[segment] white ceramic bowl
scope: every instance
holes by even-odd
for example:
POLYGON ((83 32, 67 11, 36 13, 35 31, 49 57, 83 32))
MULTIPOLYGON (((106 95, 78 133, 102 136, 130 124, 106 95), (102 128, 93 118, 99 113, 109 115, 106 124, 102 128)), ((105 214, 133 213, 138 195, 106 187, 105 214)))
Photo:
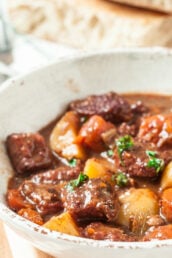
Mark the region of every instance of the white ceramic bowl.
POLYGON ((128 243, 104 241, 97 241, 74 237, 56 232, 51 232, 28 221, 18 216, 7 208, 5 200, 5 195, 7 188, 7 183, 12 171, 10 164, 5 152, 4 143, 5 137, 9 134, 15 132, 32 132, 36 131, 47 124, 62 112, 69 101, 94 93, 101 93, 113 90, 119 92, 154 92, 159 93, 172 94, 172 52, 164 49, 138 49, 134 50, 119 50, 102 53, 86 54, 60 61, 21 77, 7 82, 0 89, 0 218, 24 238, 28 240, 36 247, 46 252, 59 258, 119 258, 141 258, 145 257, 158 258, 165 256, 170 258, 172 251, 172 240, 150 242, 138 243, 128 243))

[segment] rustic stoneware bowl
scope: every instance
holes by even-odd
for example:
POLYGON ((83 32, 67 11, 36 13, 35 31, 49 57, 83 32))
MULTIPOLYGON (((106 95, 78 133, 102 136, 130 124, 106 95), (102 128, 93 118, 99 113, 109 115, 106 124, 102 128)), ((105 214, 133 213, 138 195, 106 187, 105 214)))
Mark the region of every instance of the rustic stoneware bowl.
POLYGON ((59 258, 117 258, 170 257, 172 252, 172 240, 147 242, 141 243, 128 243, 104 241, 97 241, 74 237, 56 232, 52 232, 27 221, 8 209, 6 205, 5 196, 8 180, 12 172, 10 164, 4 148, 4 141, 7 135, 14 132, 34 132, 46 125, 63 111, 67 103, 71 100, 95 93, 99 94, 107 91, 128 92, 150 92, 172 94, 172 52, 164 49, 120 50, 110 51, 102 53, 85 54, 59 61, 46 67, 23 76, 9 81, 0 87, 0 218, 21 236, 29 241, 38 248, 50 254, 59 258))

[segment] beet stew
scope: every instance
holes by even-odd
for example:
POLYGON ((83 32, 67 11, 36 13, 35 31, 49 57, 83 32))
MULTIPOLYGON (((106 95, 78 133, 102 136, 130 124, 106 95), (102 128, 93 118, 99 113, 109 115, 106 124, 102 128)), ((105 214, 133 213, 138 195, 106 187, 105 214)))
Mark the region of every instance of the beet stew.
POLYGON ((124 241, 150 241, 156 239, 172 239, 172 97, 149 94, 128 94, 120 95, 113 92, 91 96, 71 102, 62 116, 38 132, 26 133, 13 133, 6 138, 6 146, 9 157, 15 173, 9 182, 6 198, 9 208, 21 216, 37 224, 49 229, 77 236, 99 240, 124 241))

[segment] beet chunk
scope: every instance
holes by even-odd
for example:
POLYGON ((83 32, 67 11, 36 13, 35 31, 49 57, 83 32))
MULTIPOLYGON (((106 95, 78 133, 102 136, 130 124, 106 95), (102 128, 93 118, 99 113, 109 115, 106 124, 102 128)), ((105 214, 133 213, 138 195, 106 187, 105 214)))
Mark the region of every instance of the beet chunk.
POLYGON ((38 212, 42 215, 48 215, 59 212, 63 209, 63 205, 61 201, 59 188, 58 187, 41 184, 37 185, 28 180, 25 180, 21 186, 20 185, 19 190, 22 196, 26 199, 28 203, 31 203, 38 212))
POLYGON ((130 241, 134 241, 137 239, 132 236, 125 234, 123 230, 118 228, 113 227, 99 222, 95 222, 90 224, 84 229, 83 234, 84 237, 89 238, 96 240, 102 240, 119 241, 127 241, 132 242, 130 241))
POLYGON ((119 208, 119 204, 117 196, 115 191, 113 187, 108 183, 100 179, 90 179, 81 186, 77 187, 72 190, 65 187, 62 194, 62 199, 64 202, 64 206, 71 214, 76 220, 93 220, 95 219, 100 220, 115 221, 119 208))
POLYGON ((133 116, 130 105, 129 104, 124 98, 113 92, 108 92, 110 93, 99 95, 92 95, 82 100, 78 100, 71 103, 69 107, 70 109, 75 111, 81 115, 86 116, 98 115, 102 116, 105 120, 110 121, 116 123, 123 121, 129 121, 132 117, 133 116))
POLYGON ((13 166, 17 174, 22 174, 26 172, 32 173, 40 169, 44 169, 49 167, 51 164, 51 158, 50 153, 48 147, 47 147, 44 139, 40 134, 36 133, 35 134, 31 133, 22 133, 20 134, 13 134, 8 136, 6 142, 7 150, 13 166))

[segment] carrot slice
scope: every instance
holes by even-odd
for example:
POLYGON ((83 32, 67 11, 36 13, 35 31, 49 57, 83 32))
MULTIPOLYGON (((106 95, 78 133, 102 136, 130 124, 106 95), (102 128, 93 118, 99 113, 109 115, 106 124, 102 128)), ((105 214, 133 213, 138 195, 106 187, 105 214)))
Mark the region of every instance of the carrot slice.
POLYGON ((23 208, 30 207, 30 206, 25 200, 17 189, 10 189, 9 191, 8 189, 7 196, 7 202, 9 206, 12 210, 17 211, 23 208))
POLYGON ((95 115, 91 117, 90 117, 87 122, 84 123, 79 132, 79 134, 77 138, 77 142, 82 144, 82 143, 86 145, 88 147, 97 152, 103 151, 105 148, 101 135, 105 132, 115 127, 112 123, 105 121, 101 116, 95 115))
POLYGON ((43 220, 42 218, 38 212, 30 208, 24 208, 20 210, 19 209, 18 215, 19 215, 39 225, 43 225, 43 220))
POLYGON ((170 224, 168 225, 160 226, 151 231, 147 232, 145 236, 143 237, 143 241, 149 241, 157 239, 158 240, 172 239, 172 225, 170 224))

